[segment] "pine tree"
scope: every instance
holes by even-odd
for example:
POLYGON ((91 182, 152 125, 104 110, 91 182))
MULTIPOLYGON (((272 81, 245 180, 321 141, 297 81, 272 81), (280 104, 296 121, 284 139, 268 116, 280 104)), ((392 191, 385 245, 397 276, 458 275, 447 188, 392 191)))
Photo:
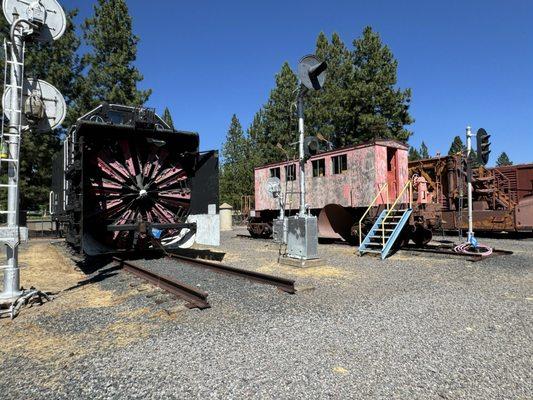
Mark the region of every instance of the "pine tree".
POLYGON ((84 37, 92 52, 85 55, 83 60, 88 69, 87 76, 81 80, 78 89, 80 96, 77 102, 75 111, 79 116, 92 109, 102 102, 114 103, 135 106, 143 105, 149 98, 151 90, 142 91, 138 90, 137 85, 143 78, 141 74, 133 64, 136 60, 138 37, 132 33, 132 20, 125 0, 99 0, 94 7, 94 16, 86 20, 83 26, 84 37))
POLYGON ((427 145, 426 146, 425 142, 422 142, 421 144, 420 151, 420 155, 421 159, 429 159, 430 157, 427 145))
POLYGON ((170 128, 174 129, 174 126, 172 116, 168 107, 165 107, 162 117, 163 121, 165 121, 170 127, 170 128))
MULTIPOLYGON (((70 108, 77 98, 76 83, 81 72, 80 60, 77 54, 80 45, 80 41, 76 34, 76 28, 73 21, 77 14, 77 10, 66 11, 67 23, 67 28, 64 34, 59 40, 47 44, 33 43, 26 45, 25 64, 25 74, 26 78, 42 79, 55 86, 64 96, 67 106, 67 117, 62 125, 67 128, 75 119, 70 108)), ((24 134, 21 139, 20 186, 20 209, 25 210, 42 210, 47 206, 51 182, 52 159, 55 153, 59 148, 59 136, 65 131, 62 127, 53 132, 42 134, 24 134)), ((3 15, 0 18, 0 31, 7 36, 9 27, 3 15)), ((3 79, 4 61, 2 57, 0 69, 1 73, 0 79, 3 79)))
MULTIPOLYGON (((404 90, 396 89, 397 77, 397 63, 388 47, 383 45, 378 34, 368 27, 364 30, 363 37, 354 41, 355 50, 351 51, 347 49, 338 34, 334 33, 330 42, 323 32, 318 35, 316 43, 316 55, 328 63, 327 78, 323 90, 318 92, 309 92, 306 97, 306 135, 321 134, 337 146, 351 145, 377 138, 390 138, 406 141, 412 133, 404 128, 413 122, 408 112, 411 95, 410 89, 404 90)), ((271 92, 268 102, 260 110, 261 117, 255 120, 250 128, 252 148, 261 155, 263 164, 284 159, 284 154, 275 147, 278 142, 294 156, 297 149, 288 145, 297 139, 296 99, 298 90, 298 80, 286 62, 276 77, 276 86, 271 92)))
POLYGON ((448 155, 457 155, 466 152, 466 147, 463 142, 460 136, 455 136, 448 153, 448 155))
MULTIPOLYGON (((256 114, 250 126, 247 131, 247 135, 249 144, 248 149, 249 153, 249 157, 252 167, 256 167, 265 164, 263 148, 264 149, 265 145, 264 141, 262 140, 266 137, 264 119, 264 110, 260 109, 256 114)), ((253 194, 253 187, 252 189, 249 194, 253 194)), ((269 143, 268 146, 272 146, 269 143)))
POLYGON ((345 137, 349 133, 351 114, 345 105, 353 68, 350 51, 346 47, 337 33, 333 34, 330 43, 325 34, 321 32, 317 38, 316 47, 316 55, 322 60, 326 61, 328 66, 327 77, 323 90, 308 93, 306 100, 306 130, 309 135, 315 135, 319 133, 337 146, 341 146, 345 137))
POLYGON ((496 162, 496 166, 500 167, 503 166, 508 166, 513 165, 513 162, 511 161, 506 153, 507 152, 502 152, 498 158, 496 162))
POLYGON ((276 87, 271 91, 270 96, 263 110, 262 123, 263 127, 256 138, 258 144, 261 149, 264 163, 277 161, 283 158, 283 154, 276 147, 278 142, 292 154, 296 154, 295 149, 289 145, 297 139, 297 117, 295 103, 297 94, 298 80, 286 61, 280 71, 276 76, 276 87))
POLYGON ((395 59, 390 49, 382 43, 380 36, 369 27, 365 27, 362 38, 356 39, 353 43, 355 48, 352 54, 354 66, 354 78, 350 90, 348 107, 352 114, 351 133, 345 140, 349 143, 355 143, 362 142, 377 138, 391 138, 406 142, 412 133, 404 127, 414 121, 408 113, 411 97, 411 89, 401 90, 396 88, 398 63, 395 59))
POLYGON ((236 208, 240 208, 241 196, 252 194, 253 180, 253 168, 250 158, 249 140, 245 135, 239 120, 236 115, 233 115, 230 126, 227 133, 225 142, 223 146, 222 153, 223 160, 220 179, 220 189, 221 201, 229 204, 236 208))
POLYGON ((411 146, 409 149, 408 158, 409 161, 417 161, 421 159, 422 159, 417 149, 411 146))

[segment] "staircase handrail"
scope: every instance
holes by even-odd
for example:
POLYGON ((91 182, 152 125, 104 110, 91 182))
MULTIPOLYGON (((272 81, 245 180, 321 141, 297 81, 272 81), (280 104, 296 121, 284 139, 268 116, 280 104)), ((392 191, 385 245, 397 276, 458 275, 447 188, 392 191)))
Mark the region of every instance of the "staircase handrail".
MULTIPOLYGON (((381 195, 384 189, 388 187, 388 183, 384 183, 384 184, 378 192, 378 193, 373 200, 359 221, 359 246, 361 246, 362 242, 362 222, 367 215, 370 211, 373 206, 374 206, 378 199, 381 195)), ((389 199, 388 192, 387 190, 387 198, 386 196, 387 202, 387 208, 389 204, 389 199)))
POLYGON ((397 197, 395 201, 390 208, 389 208, 387 213, 383 219, 381 224, 382 226, 382 238, 383 248, 385 245, 385 224, 387 219, 390 215, 398 203, 399 201, 403 196, 407 188, 409 188, 409 207, 412 208, 412 204, 413 200, 412 199, 413 195, 412 186, 412 181, 409 179, 397 197))
MULTIPOLYGON (((497 188, 505 193, 505 192, 501 187, 499 179, 500 177, 504 180, 507 185, 506 190, 507 188, 507 195, 511 203, 515 203, 513 197, 513 195, 511 191, 511 182, 509 178, 499 170, 496 168, 493 169, 497 188)), ((514 204, 509 204, 510 208, 514 204)))

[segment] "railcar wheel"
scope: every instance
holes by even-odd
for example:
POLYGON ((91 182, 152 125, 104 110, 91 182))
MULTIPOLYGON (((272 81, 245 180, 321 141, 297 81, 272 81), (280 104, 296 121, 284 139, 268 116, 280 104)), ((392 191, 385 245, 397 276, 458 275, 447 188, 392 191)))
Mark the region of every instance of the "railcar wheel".
POLYGON ((417 247, 422 247, 428 244, 432 239, 433 234, 431 230, 427 229, 420 225, 416 225, 411 235, 411 238, 417 247))

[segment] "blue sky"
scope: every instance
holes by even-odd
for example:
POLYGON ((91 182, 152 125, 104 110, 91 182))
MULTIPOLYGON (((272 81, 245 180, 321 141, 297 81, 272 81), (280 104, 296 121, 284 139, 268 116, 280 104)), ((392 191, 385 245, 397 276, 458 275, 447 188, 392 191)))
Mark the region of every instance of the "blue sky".
MULTIPOLYGON (((200 132, 203 150, 221 147, 233 113, 237 114, 246 129, 255 113, 267 99, 274 82, 274 76, 286 60, 295 68, 300 57, 313 52, 317 35, 322 30, 329 36, 336 31, 349 47, 366 25, 372 26, 392 50, 399 63, 399 87, 413 89, 411 113, 416 121, 410 128, 415 132, 410 142, 417 147, 424 140, 433 154, 438 151, 446 154, 454 135, 463 135, 468 123, 476 130, 483 126, 492 136, 493 150, 491 164, 503 149, 515 163, 533 162, 533 0, 417 1, 376 0, 372 1, 224 1, 128 0, 136 34, 140 36, 137 65, 145 77, 141 86, 155 90, 148 104, 161 112, 166 105, 170 108, 176 128, 200 132)), ((93 0, 59 0, 64 7, 81 9, 78 23, 92 12, 93 0)))

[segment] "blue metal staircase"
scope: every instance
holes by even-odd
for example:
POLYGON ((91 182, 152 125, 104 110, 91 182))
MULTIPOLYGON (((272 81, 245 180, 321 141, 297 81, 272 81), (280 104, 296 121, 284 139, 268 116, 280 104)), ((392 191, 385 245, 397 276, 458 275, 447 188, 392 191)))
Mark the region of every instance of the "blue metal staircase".
POLYGON ((359 247, 359 253, 362 255, 366 253, 376 253, 381 255, 381 259, 385 259, 389 253, 404 227, 409 220, 409 218, 412 212, 412 208, 400 209, 396 210, 388 208, 382 211, 369 232, 359 247))

